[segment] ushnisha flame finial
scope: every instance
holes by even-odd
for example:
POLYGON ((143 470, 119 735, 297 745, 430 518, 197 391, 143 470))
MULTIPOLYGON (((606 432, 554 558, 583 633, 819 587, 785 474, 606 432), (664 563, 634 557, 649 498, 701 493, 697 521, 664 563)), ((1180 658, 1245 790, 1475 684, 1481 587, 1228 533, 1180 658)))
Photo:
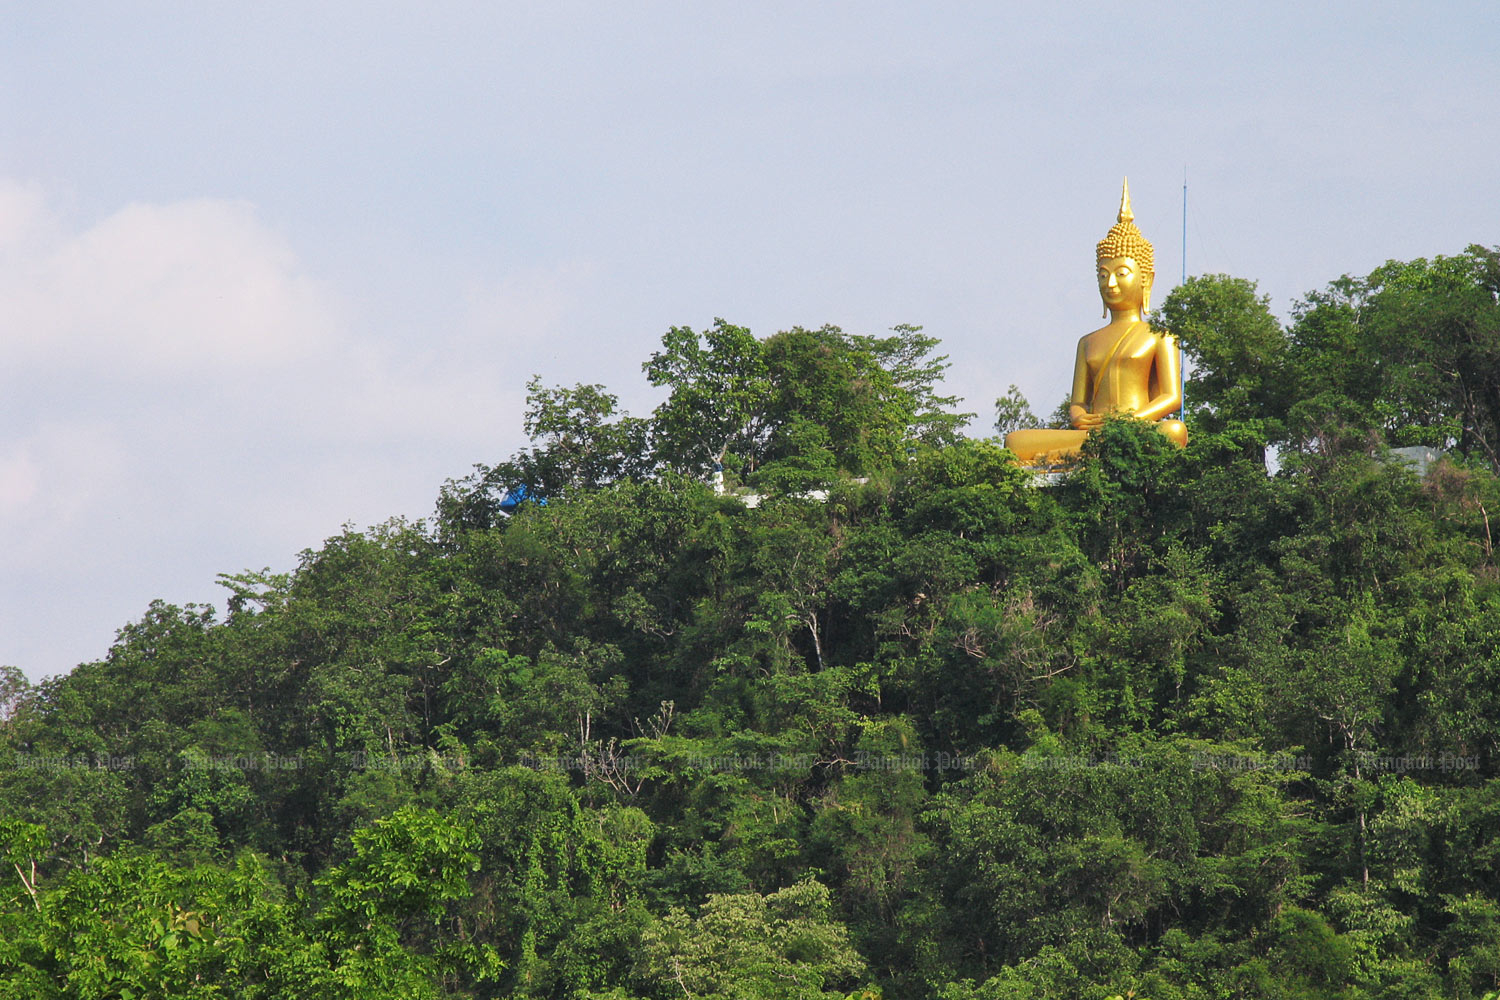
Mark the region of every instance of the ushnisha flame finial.
POLYGON ((1124 177, 1122 184, 1122 191, 1121 206, 1117 218, 1118 222, 1126 223, 1134 221, 1134 216, 1131 209, 1128 185, 1128 177, 1124 177))

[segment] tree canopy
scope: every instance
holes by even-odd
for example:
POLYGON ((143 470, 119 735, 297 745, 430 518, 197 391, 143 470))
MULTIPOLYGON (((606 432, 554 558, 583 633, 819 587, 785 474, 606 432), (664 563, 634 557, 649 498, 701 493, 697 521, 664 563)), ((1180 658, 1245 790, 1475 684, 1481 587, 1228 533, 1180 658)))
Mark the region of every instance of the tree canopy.
MULTIPOLYGON (((1196 276, 1171 294, 1154 320, 1176 332, 1192 361, 1186 450, 1127 419, 1106 422, 1063 482, 1041 488, 994 439, 962 437, 935 339, 907 326, 880 337, 801 327, 761 338, 728 323, 669 330, 643 371, 666 395, 650 416, 630 417, 605 386, 529 387, 528 448, 442 487, 434 519, 347 530, 302 555, 293 571, 227 573, 224 609, 154 602, 102 658, 33 687, 13 668, 0 676, 0 997, 498 997, 611 1000, 838 997, 1495 1000, 1500 981, 1500 590, 1490 513, 1500 506, 1500 256, 1475 246, 1454 257, 1390 264, 1307 295, 1283 326, 1249 280, 1196 276), (1423 473, 1388 450, 1411 444, 1447 453, 1423 473)), ((995 411, 1001 431, 1031 412, 1013 386, 995 411)))

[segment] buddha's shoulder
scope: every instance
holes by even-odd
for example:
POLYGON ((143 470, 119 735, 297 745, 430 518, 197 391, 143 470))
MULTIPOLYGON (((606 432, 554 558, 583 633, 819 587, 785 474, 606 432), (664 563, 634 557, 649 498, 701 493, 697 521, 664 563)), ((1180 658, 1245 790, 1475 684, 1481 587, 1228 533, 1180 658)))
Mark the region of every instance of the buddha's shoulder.
POLYGON ((1106 325, 1083 336, 1080 340, 1080 345, 1086 347, 1096 346, 1101 343, 1106 343, 1111 345, 1120 338, 1122 331, 1118 326, 1106 325))
POLYGON ((1112 324, 1108 324, 1085 335, 1080 340, 1080 345, 1089 346, 1104 342, 1112 345, 1124 335, 1134 338, 1144 338, 1161 339, 1165 333, 1152 328, 1148 322, 1138 321, 1126 331, 1112 324))

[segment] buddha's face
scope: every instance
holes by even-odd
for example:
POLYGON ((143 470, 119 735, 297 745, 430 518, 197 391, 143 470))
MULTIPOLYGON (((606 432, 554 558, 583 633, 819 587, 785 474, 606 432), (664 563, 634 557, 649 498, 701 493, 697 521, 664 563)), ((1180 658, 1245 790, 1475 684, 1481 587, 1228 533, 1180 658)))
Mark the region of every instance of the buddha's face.
POLYGON ((1099 259, 1097 271, 1100 293, 1106 308, 1112 311, 1133 308, 1140 309, 1151 278, 1141 272, 1134 258, 1126 256, 1099 259))

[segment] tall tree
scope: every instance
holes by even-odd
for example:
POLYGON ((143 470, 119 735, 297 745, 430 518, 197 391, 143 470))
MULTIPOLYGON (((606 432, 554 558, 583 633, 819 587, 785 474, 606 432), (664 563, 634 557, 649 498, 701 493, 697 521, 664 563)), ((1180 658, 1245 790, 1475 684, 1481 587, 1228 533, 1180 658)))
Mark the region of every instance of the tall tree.
POLYGON ((1252 423, 1271 440, 1280 435, 1282 417, 1293 396, 1285 359, 1287 340, 1280 324, 1269 311, 1269 296, 1259 295, 1254 282, 1221 274, 1192 276, 1170 293, 1154 320, 1176 336, 1183 350, 1193 362, 1187 384, 1187 403, 1197 432, 1222 430, 1237 424, 1252 423))
POLYGON ((687 327, 673 327, 663 336, 661 349, 642 366, 653 386, 670 388, 670 397, 654 412, 653 433, 659 456, 668 465, 686 473, 702 475, 724 460, 732 448, 756 440, 772 388, 761 343, 746 329, 717 318, 712 327, 700 334, 687 327))

